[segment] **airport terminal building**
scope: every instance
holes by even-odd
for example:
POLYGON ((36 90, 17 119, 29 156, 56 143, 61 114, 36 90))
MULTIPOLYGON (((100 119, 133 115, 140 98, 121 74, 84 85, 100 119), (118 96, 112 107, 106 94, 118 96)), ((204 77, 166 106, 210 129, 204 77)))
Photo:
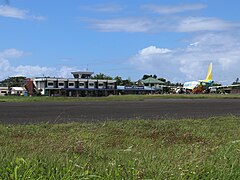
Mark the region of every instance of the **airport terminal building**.
MULTIPOLYGON (((116 80, 105 80, 91 79, 92 72, 79 71, 77 72, 72 72, 73 78, 66 78, 44 77, 38 77, 32 78, 33 87, 32 90, 33 91, 37 92, 39 94, 49 96, 84 96, 106 96, 112 94, 116 94, 117 87, 116 84, 116 80)), ((30 94, 32 93, 34 92, 30 92, 30 94)))
POLYGON ((123 94, 150 94, 154 93, 158 90, 154 87, 133 85, 134 86, 117 86, 116 80, 100 79, 92 79, 91 76, 95 73, 84 71, 80 71, 76 72, 72 72, 73 78, 67 78, 45 77, 40 77, 30 78, 27 80, 26 87, 28 91, 29 95, 35 95, 35 94, 47 96, 71 96, 75 97, 96 96, 120 95, 123 94))

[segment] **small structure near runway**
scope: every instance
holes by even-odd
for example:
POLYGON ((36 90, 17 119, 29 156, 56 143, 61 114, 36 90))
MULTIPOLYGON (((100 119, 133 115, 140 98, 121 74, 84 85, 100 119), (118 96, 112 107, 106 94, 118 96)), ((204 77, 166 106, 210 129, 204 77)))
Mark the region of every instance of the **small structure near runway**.
POLYGON ((12 87, 10 88, 9 89, 9 93, 7 94, 12 95, 21 96, 25 95, 27 91, 25 87, 12 87))
POLYGON ((7 95, 9 90, 8 87, 0 87, 0 96, 4 96, 7 95))

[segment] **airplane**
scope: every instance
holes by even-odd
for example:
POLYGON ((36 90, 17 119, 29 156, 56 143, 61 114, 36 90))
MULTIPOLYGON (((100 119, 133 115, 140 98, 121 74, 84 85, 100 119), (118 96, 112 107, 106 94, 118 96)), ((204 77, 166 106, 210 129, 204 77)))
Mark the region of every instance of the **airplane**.
POLYGON ((185 82, 183 86, 183 90, 184 88, 186 92, 193 93, 202 93, 207 90, 208 90, 211 85, 212 85, 214 81, 212 79, 212 64, 211 62, 208 68, 208 72, 206 77, 205 80, 201 80, 188 82, 185 82))

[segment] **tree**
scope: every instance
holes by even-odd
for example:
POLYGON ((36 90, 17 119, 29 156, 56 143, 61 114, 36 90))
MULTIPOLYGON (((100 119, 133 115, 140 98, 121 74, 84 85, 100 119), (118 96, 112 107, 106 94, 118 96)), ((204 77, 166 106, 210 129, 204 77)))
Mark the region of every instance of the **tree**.
POLYGON ((157 79, 157 75, 155 73, 152 77, 156 79, 157 79))
POLYGON ((121 78, 123 77, 117 76, 113 79, 116 80, 116 84, 122 86, 131 86, 135 83, 132 82, 130 76, 129 78, 124 80, 124 79, 121 78))
POLYGON ((142 80, 144 80, 150 77, 152 77, 152 75, 150 75, 144 74, 142 78, 142 80))
POLYGON ((169 81, 167 81, 166 80, 165 85, 170 86, 174 85, 169 81))
POLYGON ((121 77, 119 76, 117 76, 113 79, 116 80, 116 84, 119 85, 123 85, 123 81, 121 77))
POLYGON ((150 77, 157 79, 157 75, 156 74, 152 75, 150 75, 144 74, 142 78, 142 80, 144 80, 150 77))
POLYGON ((129 79, 125 79, 127 80, 123 80, 123 85, 126 86, 132 86, 133 84, 133 82, 129 79))
POLYGON ((175 86, 183 86, 183 84, 181 83, 177 83, 179 82, 175 83, 175 86))
POLYGON ((18 77, 10 77, 0 82, 1 87, 2 86, 11 87, 19 87, 24 86, 26 78, 27 77, 20 76, 16 76, 18 77))
POLYGON ((158 78, 158 80, 159 80, 166 83, 166 79, 164 78, 158 78))
POLYGON ((97 74, 92 77, 92 79, 103 79, 112 80, 114 79, 110 76, 108 76, 102 73, 98 74, 97 74))
POLYGON ((234 85, 236 84, 240 84, 239 79, 238 77, 235 82, 231 83, 234 85))

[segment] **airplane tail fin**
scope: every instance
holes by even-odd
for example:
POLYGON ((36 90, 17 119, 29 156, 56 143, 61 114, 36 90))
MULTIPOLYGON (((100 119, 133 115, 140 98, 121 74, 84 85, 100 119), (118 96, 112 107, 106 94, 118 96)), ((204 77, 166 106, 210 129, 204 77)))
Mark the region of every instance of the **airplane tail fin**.
POLYGON ((208 72, 205 80, 203 80, 207 82, 212 80, 212 64, 211 62, 208 68, 208 72))

